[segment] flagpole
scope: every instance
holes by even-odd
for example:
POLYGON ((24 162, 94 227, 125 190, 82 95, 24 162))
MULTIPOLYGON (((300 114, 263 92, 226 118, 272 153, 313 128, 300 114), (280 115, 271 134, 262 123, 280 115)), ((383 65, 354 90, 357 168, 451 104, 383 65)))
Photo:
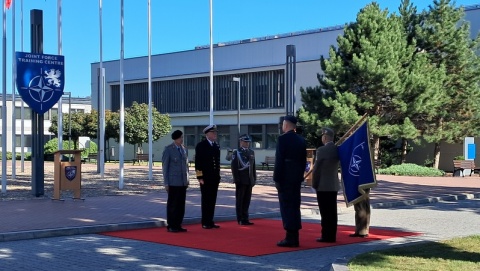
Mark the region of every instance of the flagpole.
MULTIPOLYGON (((20 137, 21 145, 21 172, 23 173, 25 169, 24 168, 24 145, 25 140, 24 131, 24 103, 22 98, 21 100, 21 114, 20 112, 21 118, 21 139, 20 137)), ((21 0, 21 13, 20 11, 21 19, 21 49, 22 53, 24 51, 23 44, 23 0, 21 0)))
POLYGON ((213 9, 213 5, 212 0, 210 0, 210 120, 209 124, 212 125, 213 123, 213 107, 214 109, 213 100, 213 84, 214 80, 213 79, 213 17, 213 13, 212 15, 213 9))
POLYGON ((153 138, 152 131, 153 127, 152 122, 153 122, 152 117, 152 93, 151 70, 151 2, 152 1, 148 0, 148 127, 149 161, 149 180, 153 179, 152 169, 153 159, 153 150, 152 146, 153 138))
MULTIPOLYGON (((6 1, 3 1, 3 30, 2 45, 3 43, 2 52, 2 100, 2 116, 6 116, 6 74, 6 15, 6 1)), ((2 193, 6 193, 7 169, 7 151, 2 151, 2 193)), ((2 137, 2 150, 8 150, 7 149, 7 125, 6 121, 2 121, 2 135, 6 135, 2 137)))
MULTIPOLYGON (((58 146, 58 150, 62 150, 63 148, 63 92, 62 95, 58 101, 57 106, 58 106, 57 111, 57 119, 58 117, 57 124, 58 146)), ((57 0, 57 33, 58 51, 58 55, 62 55, 62 30, 61 25, 62 23, 61 19, 62 15, 61 4, 61 0, 57 0)), ((69 114, 71 113, 70 111, 69 114)))
POLYGON ((352 134, 359 128, 367 118, 369 114, 365 113, 348 131, 337 141, 335 145, 339 146, 342 143, 352 134))
POLYGON ((104 98, 105 100, 104 81, 103 58, 102 28, 102 0, 99 0, 99 13, 100 35, 100 70, 99 75, 100 73, 99 80, 99 97, 98 101, 99 105, 99 131, 98 135, 99 141, 99 153, 98 151, 99 158, 98 165, 101 177, 104 178, 104 164, 105 152, 104 148, 105 142, 104 138, 105 128, 105 105, 104 98))
POLYGON ((120 21, 121 29, 121 38, 120 61, 120 113, 119 111, 120 118, 119 153, 119 168, 120 172, 119 185, 119 189, 123 189, 124 183, 124 117, 124 74, 124 68, 123 64, 124 58, 124 0, 121 0, 121 17, 120 21))
POLYGON ((16 98, 15 94, 16 90, 15 81, 16 83, 16 71, 15 50, 16 46, 15 45, 15 1, 13 1, 12 6, 12 180, 16 180, 16 123, 15 112, 16 98))

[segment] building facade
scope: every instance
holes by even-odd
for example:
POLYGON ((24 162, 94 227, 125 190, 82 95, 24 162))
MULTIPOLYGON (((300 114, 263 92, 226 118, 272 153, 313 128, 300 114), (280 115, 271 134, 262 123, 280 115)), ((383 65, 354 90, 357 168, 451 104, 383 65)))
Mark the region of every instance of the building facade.
MULTIPOLYGON (((343 33, 343 26, 324 28, 216 44, 213 50, 214 68, 214 111, 213 115, 214 123, 218 125, 218 137, 222 152, 222 162, 226 163, 224 159, 228 148, 235 148, 238 143, 238 88, 240 92, 240 134, 247 133, 253 137, 252 147, 256 150, 257 161, 263 161, 264 157, 273 155, 279 133, 279 118, 286 114, 286 47, 294 44, 296 51, 296 72, 294 110, 298 109, 301 105, 300 87, 314 87, 318 85, 317 74, 321 73, 320 56, 327 56, 331 46, 336 44, 336 38, 343 33), (233 81, 234 76, 241 80, 233 81)), ((173 128, 184 131, 186 145, 189 149, 190 159, 193 158, 195 144, 202 139, 202 129, 209 124, 210 92, 209 69, 210 58, 209 45, 197 47, 191 50, 151 56, 152 97, 153 106, 162 113, 169 114, 173 128)), ((125 107, 129 107, 133 102, 148 103, 148 56, 124 59, 124 89, 125 107)), ((116 112, 120 107, 120 64, 118 60, 104 62, 105 108, 116 112)), ((92 96, 92 106, 99 109, 99 63, 92 63, 91 68, 92 96)), ((472 37, 477 34, 480 28, 480 6, 466 7, 466 18, 471 24, 472 37)), ((164 146, 170 143, 170 137, 166 136, 153 144, 154 157, 160 157, 164 146)), ((442 152, 441 168, 451 168, 451 158, 442 152)), ((132 146, 126 145, 125 160, 132 159, 135 151, 132 146)), ((416 159, 419 155, 413 155, 411 159, 416 159)), ((117 144, 112 141, 110 145, 117 144)))

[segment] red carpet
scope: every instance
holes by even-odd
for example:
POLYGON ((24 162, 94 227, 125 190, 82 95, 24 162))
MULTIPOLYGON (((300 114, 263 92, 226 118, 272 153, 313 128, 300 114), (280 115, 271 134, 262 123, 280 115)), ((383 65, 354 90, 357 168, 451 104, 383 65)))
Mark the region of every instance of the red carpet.
POLYGON ((217 223, 222 228, 208 230, 202 229, 199 224, 183 226, 189 231, 184 233, 171 233, 167 232, 166 228, 156 228, 110 232, 103 233, 103 235, 157 243, 226 253, 252 257, 270 254, 350 244, 400 237, 419 235, 418 233, 388 230, 371 228, 370 233, 368 238, 354 238, 347 236, 355 231, 353 226, 338 226, 337 239, 337 243, 320 243, 315 241, 320 235, 321 226, 317 223, 310 223, 302 222, 303 229, 300 232, 300 247, 296 248, 285 248, 277 247, 275 244, 285 236, 281 220, 265 219, 254 219, 254 226, 240 226, 234 221, 217 223))

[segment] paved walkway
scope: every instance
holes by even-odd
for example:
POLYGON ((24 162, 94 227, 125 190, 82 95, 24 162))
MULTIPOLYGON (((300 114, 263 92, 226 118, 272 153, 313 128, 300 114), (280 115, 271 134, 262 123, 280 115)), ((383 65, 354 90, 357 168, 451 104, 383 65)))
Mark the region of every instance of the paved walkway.
MULTIPOLYGON (((45 199, 37 199, 0 202, 0 241, 7 241, 79 234, 95 233, 111 230, 128 229, 158 226, 165 226, 166 193, 162 191, 143 194, 123 196, 106 196, 86 198, 84 201, 80 200, 67 199, 63 201, 56 201, 45 199)), ((480 177, 406 177, 377 175, 378 187, 371 192, 371 203, 373 208, 388 208, 432 202, 443 200, 456 200, 470 198, 480 198, 480 177)), ((279 213, 277 194, 274 187, 258 185, 254 187, 251 209, 252 218, 261 217, 278 217, 279 213)), ((219 191, 216 210, 216 221, 229 220, 235 220, 234 189, 223 188, 219 191)), ((200 219, 200 195, 198 190, 190 190, 187 194, 187 207, 184 224, 197 223, 200 219)), ((302 210, 304 214, 315 213, 318 208, 316 203, 315 194, 306 186, 302 192, 302 210)), ((346 206, 343 200, 343 196, 339 194, 338 202, 340 212, 346 211, 346 206)))

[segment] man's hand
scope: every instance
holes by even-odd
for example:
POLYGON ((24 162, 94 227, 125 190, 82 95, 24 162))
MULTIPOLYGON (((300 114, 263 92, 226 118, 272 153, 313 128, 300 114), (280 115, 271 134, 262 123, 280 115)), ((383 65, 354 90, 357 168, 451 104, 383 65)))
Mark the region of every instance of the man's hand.
POLYGON ((203 185, 204 184, 204 180, 202 179, 198 179, 200 185, 203 185))
POLYGON ((165 186, 165 189, 168 193, 169 189, 169 186, 165 186))

